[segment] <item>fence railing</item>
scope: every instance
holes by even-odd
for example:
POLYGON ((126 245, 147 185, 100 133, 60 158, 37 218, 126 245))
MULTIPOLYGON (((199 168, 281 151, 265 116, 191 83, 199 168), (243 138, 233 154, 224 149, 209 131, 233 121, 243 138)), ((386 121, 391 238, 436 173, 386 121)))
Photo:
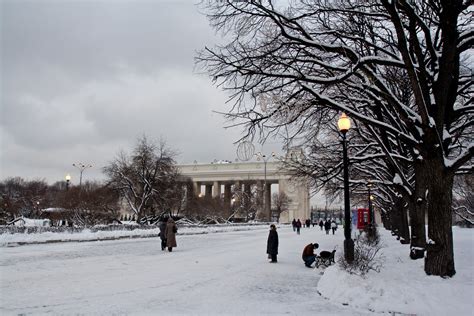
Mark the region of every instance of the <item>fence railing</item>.
MULTIPOLYGON (((92 232, 105 231, 132 231, 138 229, 143 230, 156 229, 160 227, 157 225, 143 225, 113 224, 108 225, 99 225, 88 227, 82 227, 54 226, 50 227, 40 226, 22 226, 4 225, 0 225, 0 234, 29 234, 50 232, 57 233, 81 233, 84 229, 92 232)), ((199 227, 204 228, 210 226, 214 227, 217 226, 240 226, 263 225, 267 225, 267 223, 234 223, 205 225, 197 223, 178 223, 178 227, 199 227)))

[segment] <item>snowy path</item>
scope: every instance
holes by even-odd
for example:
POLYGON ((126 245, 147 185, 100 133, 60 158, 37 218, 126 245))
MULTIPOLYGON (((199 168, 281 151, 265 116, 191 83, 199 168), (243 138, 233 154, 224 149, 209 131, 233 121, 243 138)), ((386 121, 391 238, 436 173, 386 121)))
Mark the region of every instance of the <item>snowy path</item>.
POLYGON ((304 228, 298 237, 289 227, 283 227, 279 230, 280 244, 279 264, 268 264, 265 253, 268 229, 202 235, 178 236, 178 247, 171 253, 161 251, 158 238, 94 242, 33 245, 1 249, 0 265, 1 279, 0 315, 19 314, 127 314, 242 315, 281 314, 302 315, 367 315, 366 311, 356 311, 343 305, 333 305, 316 294, 316 285, 320 277, 317 270, 308 269, 303 266, 300 256, 303 247, 310 242, 317 242, 326 250, 342 244, 342 229, 334 236, 327 236, 317 228, 304 228))

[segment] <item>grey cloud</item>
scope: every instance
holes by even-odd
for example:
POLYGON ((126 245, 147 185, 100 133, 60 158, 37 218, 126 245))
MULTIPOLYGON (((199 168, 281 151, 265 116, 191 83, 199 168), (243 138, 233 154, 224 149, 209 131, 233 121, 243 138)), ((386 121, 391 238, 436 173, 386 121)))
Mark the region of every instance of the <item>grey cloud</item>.
MULTIPOLYGON (((226 97, 222 92, 212 87, 208 77, 193 73, 195 51, 215 42, 213 31, 192 1, 57 1, 17 1, 3 0, 1 4, 1 70, 0 161, 0 178, 19 175, 28 178, 44 178, 51 182, 63 179, 66 173, 71 173, 74 182, 75 171, 71 164, 75 162, 92 163, 95 167, 87 171, 87 177, 103 178, 100 168, 113 158, 120 149, 130 150, 138 137, 145 134, 154 139, 164 138, 170 146, 180 152, 178 162, 208 162, 214 159, 235 159, 234 141, 239 138, 240 129, 224 130, 224 119, 211 110, 223 110, 226 97)), ((277 149, 277 144, 265 145, 269 151, 277 149)))

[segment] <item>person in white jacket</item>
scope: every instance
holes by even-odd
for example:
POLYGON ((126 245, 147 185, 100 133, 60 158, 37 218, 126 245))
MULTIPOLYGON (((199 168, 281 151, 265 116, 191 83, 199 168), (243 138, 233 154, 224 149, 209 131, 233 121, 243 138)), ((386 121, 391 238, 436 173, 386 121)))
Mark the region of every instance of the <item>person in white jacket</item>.
POLYGON ((332 219, 331 226, 331 227, 333 235, 334 235, 336 230, 337 230, 337 224, 334 219, 333 221, 332 219))

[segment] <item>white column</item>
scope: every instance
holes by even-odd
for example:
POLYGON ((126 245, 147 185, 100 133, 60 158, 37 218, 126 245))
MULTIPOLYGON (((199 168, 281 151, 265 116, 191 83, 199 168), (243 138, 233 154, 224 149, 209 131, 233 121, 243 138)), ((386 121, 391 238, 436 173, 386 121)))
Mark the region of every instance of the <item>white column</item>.
POLYGON ((213 197, 220 197, 221 193, 221 186, 219 182, 218 181, 214 181, 213 186, 212 198, 213 197))

